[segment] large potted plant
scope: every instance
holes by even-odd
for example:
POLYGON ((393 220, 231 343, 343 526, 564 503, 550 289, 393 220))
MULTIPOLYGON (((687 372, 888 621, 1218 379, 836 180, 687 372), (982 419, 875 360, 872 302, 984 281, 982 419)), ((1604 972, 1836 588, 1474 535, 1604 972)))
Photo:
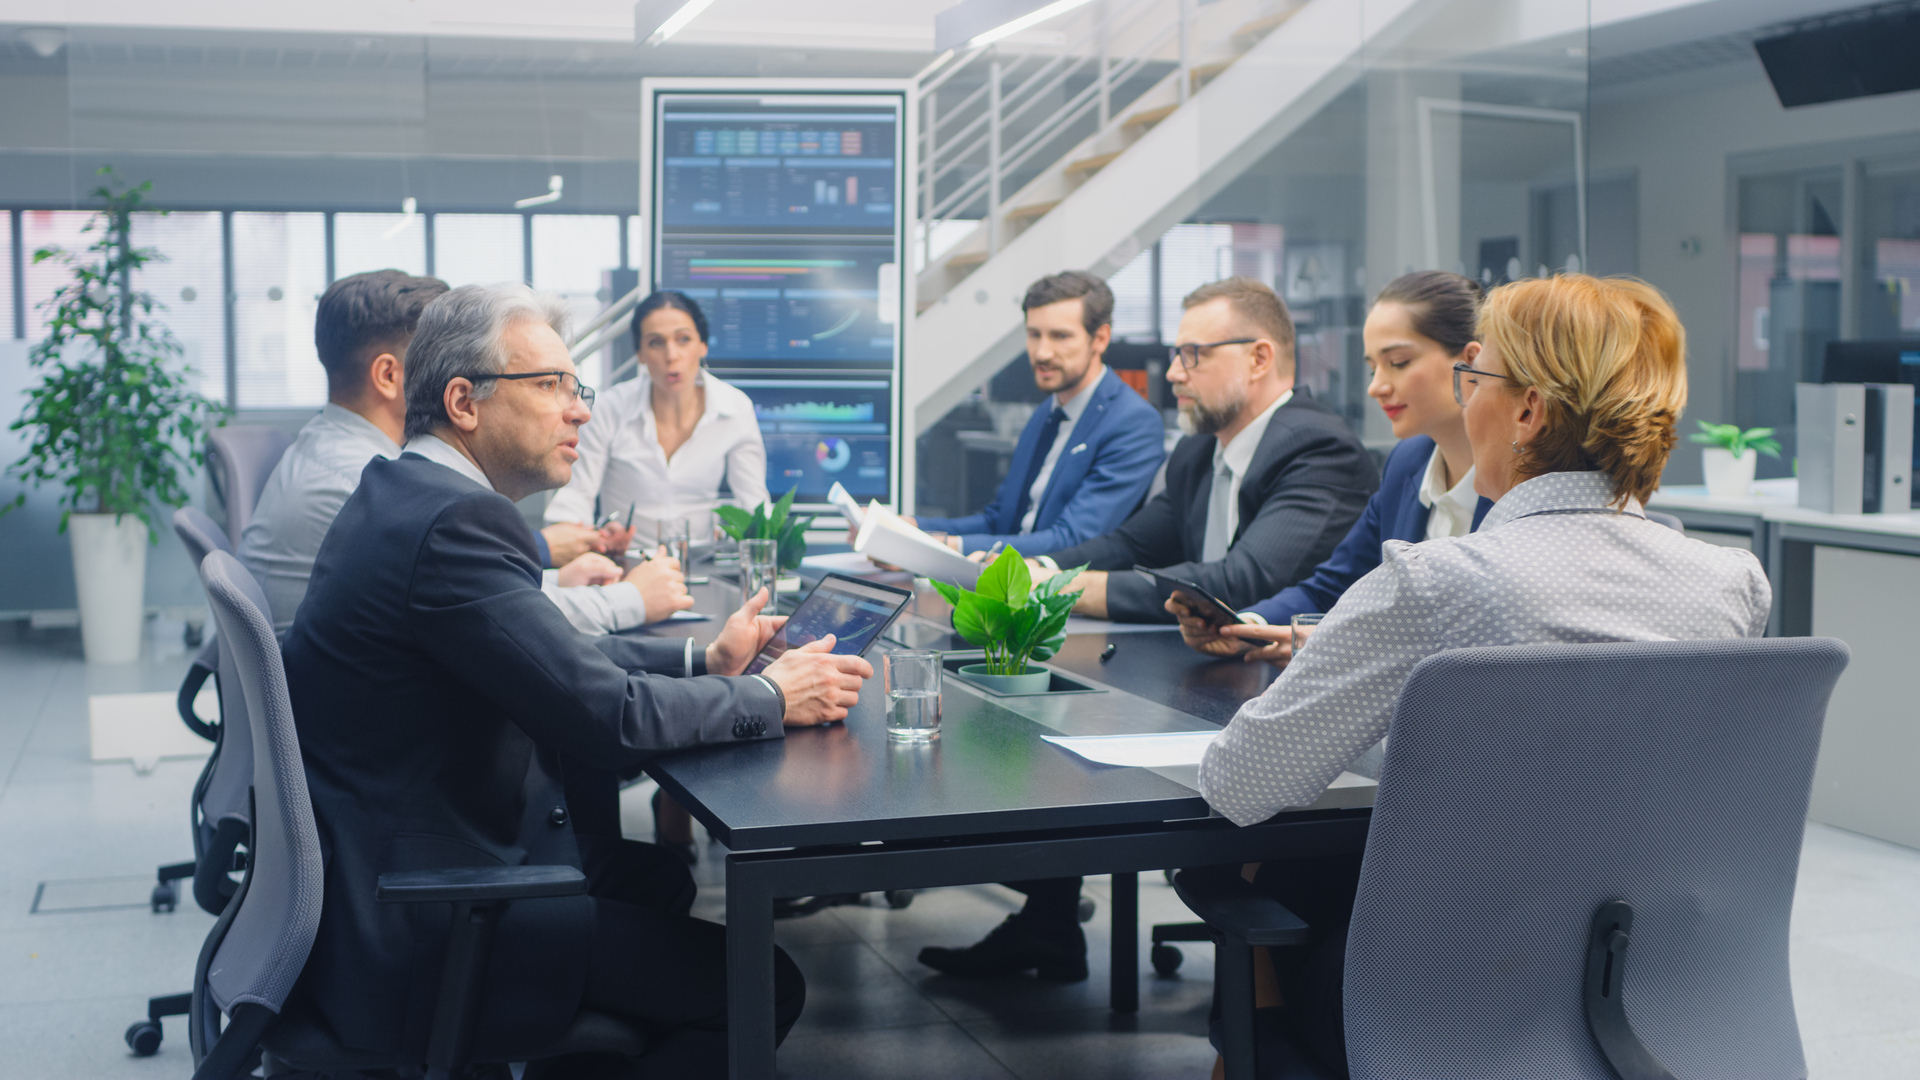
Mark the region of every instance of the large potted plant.
POLYGON ((1051 683, 1051 672, 1032 663, 1051 658, 1064 641, 1064 627, 1077 594, 1061 591, 1085 566, 1059 572, 1037 586, 1033 584, 1024 559, 1016 549, 1006 548, 981 574, 973 590, 940 581, 931 583, 953 607, 952 624, 963 639, 986 652, 986 663, 960 667, 960 676, 1003 694, 1045 693, 1051 683))
POLYGON ((779 567, 783 575, 781 584, 785 585, 785 574, 798 569, 806 554, 805 531, 814 519, 814 515, 793 515, 791 509, 797 488, 790 490, 771 506, 763 502, 750 513, 737 507, 723 505, 716 509, 721 529, 734 539, 772 539, 776 541, 779 567))
POLYGON ((1715 424, 1697 421, 1701 430, 1689 436, 1691 442, 1705 445, 1703 452, 1703 472, 1710 496, 1717 498, 1745 498, 1750 495, 1759 453, 1779 458, 1780 444, 1773 438, 1774 428, 1760 427, 1742 430, 1737 424, 1715 424))
MULTIPOLYGON (((189 500, 181 479, 181 468, 202 461, 200 439, 208 420, 220 408, 194 391, 179 343, 153 313, 165 309, 133 285, 134 273, 165 256, 133 244, 130 227, 151 183, 125 188, 103 167, 101 185, 91 193, 105 204, 83 229, 93 241, 80 252, 51 247, 34 251, 33 262, 65 265, 70 276, 39 308, 49 314, 48 334, 28 354, 42 381, 26 390, 27 406, 10 429, 30 432, 27 452, 7 469, 9 475, 35 485, 53 481, 63 486, 61 528, 70 538, 85 654, 89 662, 124 663, 138 659, 144 615, 144 574, 156 503, 178 508, 189 500)), ((25 504, 24 491, 0 508, 2 514, 25 504)))

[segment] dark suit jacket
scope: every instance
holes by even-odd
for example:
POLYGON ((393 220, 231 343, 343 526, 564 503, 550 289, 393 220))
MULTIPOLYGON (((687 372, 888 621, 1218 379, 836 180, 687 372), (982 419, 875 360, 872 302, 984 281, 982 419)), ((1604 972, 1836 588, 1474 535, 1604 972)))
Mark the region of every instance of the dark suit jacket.
MULTIPOLYGON (((669 678, 644 672, 685 673, 686 641, 581 636, 542 592, 533 534, 510 501, 443 466, 409 454, 371 462, 325 538, 284 650, 288 682, 322 846, 326 887, 318 936, 301 981, 306 999, 347 1045, 370 1050, 424 1049, 449 922, 449 906, 377 904, 374 883, 382 872, 443 867, 581 863, 573 832, 581 815, 566 787, 582 762, 607 770, 676 747, 783 737, 778 699, 756 679, 669 678)), ((579 1006, 593 921, 592 901, 582 896, 513 903, 500 922, 478 1032, 482 1055, 532 1049, 556 1039, 579 1006)), ((671 973, 635 972, 635 978, 669 978, 671 973)), ((694 673, 703 671, 703 651, 695 649, 694 673)))
POLYGON ((1054 403, 1051 396, 1035 411, 1019 439, 1008 472, 993 501, 982 512, 959 519, 919 518, 920 528, 961 535, 964 552, 986 549, 1002 540, 1028 557, 1048 554, 1099 535, 1117 526, 1141 504, 1165 455, 1162 419, 1156 410, 1109 369, 1091 390, 1087 407, 1074 426, 1042 493, 1032 532, 1021 534, 1017 511, 1022 485, 1037 451, 1041 431, 1054 403))
MULTIPOLYGON (((1332 555, 1307 579, 1249 608, 1273 625, 1285 625, 1294 614, 1328 612, 1352 584, 1381 565, 1383 541, 1394 539, 1418 543, 1425 540, 1431 511, 1418 497, 1436 443, 1422 435, 1401 441, 1387 458, 1380 490, 1370 498, 1364 512, 1332 555)), ((1493 504, 1483 497, 1478 500, 1472 524, 1476 529, 1493 504)))
POLYGON ((1129 571, 1137 564, 1157 568, 1196 583, 1238 610, 1301 580, 1331 552, 1360 514, 1378 483, 1378 472, 1364 447, 1337 414, 1297 387, 1291 399, 1274 412, 1239 489, 1237 528, 1225 559, 1208 563, 1198 561, 1203 548, 1217 439, 1210 436, 1188 436, 1175 446, 1166 469, 1166 488, 1114 531, 1051 556, 1063 569, 1085 563, 1092 569, 1114 571, 1106 583, 1109 618, 1131 622, 1172 622, 1151 579, 1129 571))

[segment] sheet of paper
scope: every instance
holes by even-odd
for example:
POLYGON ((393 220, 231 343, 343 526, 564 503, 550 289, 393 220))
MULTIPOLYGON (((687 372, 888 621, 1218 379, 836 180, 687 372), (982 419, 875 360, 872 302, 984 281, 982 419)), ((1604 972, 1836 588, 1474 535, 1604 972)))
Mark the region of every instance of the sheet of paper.
POLYGON ((970 589, 975 586, 984 566, 974 562, 903 520, 875 500, 869 503, 854 546, 856 551, 878 561, 901 567, 917 575, 956 584, 970 589))
POLYGON ((1115 766, 1162 767, 1199 764, 1207 747, 1218 733, 1219 728, 1202 731, 1105 736, 1043 736, 1044 740, 1096 763, 1115 766))
MULTIPOLYGON (((857 501, 837 480, 832 486, 828 494, 828 502, 838 510, 852 527, 858 529, 863 522, 865 515, 857 501)), ((885 504, 879 504, 884 508, 891 509, 885 504)))

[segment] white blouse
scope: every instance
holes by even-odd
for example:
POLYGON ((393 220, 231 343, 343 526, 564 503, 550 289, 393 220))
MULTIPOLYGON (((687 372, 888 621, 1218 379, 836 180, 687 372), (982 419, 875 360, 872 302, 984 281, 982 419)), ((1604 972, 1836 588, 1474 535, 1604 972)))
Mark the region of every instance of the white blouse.
POLYGON ((702 519, 722 502, 719 492, 723 477, 732 489, 732 503, 750 509, 768 499, 765 450, 753 404, 745 393, 704 370, 699 378, 705 389, 705 408, 690 437, 669 460, 661 447, 650 397, 651 380, 643 367, 638 377, 602 392, 592 407, 592 419, 580 429, 580 460, 574 463, 570 482, 554 495, 545 512, 545 521, 593 523, 596 496, 602 514, 624 519, 630 506, 640 542, 650 543, 660 521, 693 517, 695 537, 703 537, 702 519))
POLYGON ((1476 533, 1418 543, 1387 540, 1381 566, 1349 588, 1301 652, 1260 697, 1248 701, 1208 747, 1198 772, 1201 795, 1219 812, 1240 825, 1255 824, 1290 806, 1308 805, 1359 756, 1386 735, 1401 689, 1417 661, 1446 649, 1513 644, 1726 639, 1763 636, 1771 604, 1771 588, 1753 553, 1699 542, 1647 519, 1636 501, 1622 513, 1607 508, 1612 485, 1603 472, 1550 473, 1517 485, 1495 504, 1476 533))

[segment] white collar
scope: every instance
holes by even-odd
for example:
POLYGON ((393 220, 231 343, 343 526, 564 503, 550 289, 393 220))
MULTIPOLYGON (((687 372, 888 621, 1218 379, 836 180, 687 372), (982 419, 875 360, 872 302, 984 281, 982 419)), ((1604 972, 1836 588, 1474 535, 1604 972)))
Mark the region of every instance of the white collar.
POLYGON ((389 458, 398 457, 402 450, 380 427, 356 412, 338 404, 330 402, 323 407, 322 415, 330 423, 368 442, 378 448, 382 456, 389 458))
POLYGON ((467 456, 435 434, 429 433, 415 437, 406 444, 404 451, 416 454, 442 466, 446 467, 475 482, 487 490, 496 490, 485 474, 467 456))
POLYGON ((1442 474, 1445 468, 1443 456, 1437 444, 1430 457, 1418 495, 1421 504, 1430 509, 1443 500, 1457 507, 1470 510, 1477 505, 1478 494, 1472 488, 1474 474, 1472 468, 1450 488, 1442 489, 1442 474))
MULTIPOLYGON (((696 376, 696 385, 706 387, 702 418, 730 418, 735 415, 735 399, 724 391, 731 387, 716 376, 712 376, 703 366, 696 376)), ((650 375, 643 365, 635 377, 639 387, 639 399, 644 413, 650 420, 652 416, 650 375)))
POLYGON ((1085 412, 1101 381, 1107 377, 1107 371, 1103 370, 1100 377, 1084 387, 1069 402, 1061 403, 1058 399, 1058 395, 1052 395, 1052 406, 1061 409, 1066 415, 1066 423, 1075 423, 1085 412))
POLYGON ((1216 471, 1223 464, 1237 477, 1243 477, 1250 466, 1274 414, 1291 399, 1294 390, 1290 389, 1279 397, 1244 429, 1233 437, 1231 442, 1223 446, 1216 440, 1214 463, 1216 471))

